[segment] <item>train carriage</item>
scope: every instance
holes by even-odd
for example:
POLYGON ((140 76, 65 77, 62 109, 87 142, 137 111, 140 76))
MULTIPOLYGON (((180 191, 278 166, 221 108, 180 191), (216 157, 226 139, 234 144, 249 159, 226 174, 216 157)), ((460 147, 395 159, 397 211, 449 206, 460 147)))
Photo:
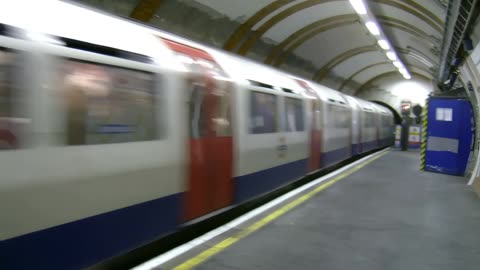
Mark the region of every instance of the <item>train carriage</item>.
POLYGON ((301 178, 306 174, 308 153, 308 122, 305 118, 306 112, 303 90, 287 76, 269 67, 249 61, 220 53, 216 53, 217 59, 236 83, 237 87, 234 97, 236 106, 236 151, 234 202, 238 203, 272 190, 292 181, 301 178), (248 65, 248 69, 240 68, 248 65))
POLYGON ((320 85, 315 85, 314 87, 322 101, 322 128, 321 165, 321 169, 337 163, 350 157, 351 155, 351 116, 351 108, 342 94, 338 92, 320 85))
POLYGON ((352 116, 351 117, 351 126, 352 130, 351 137, 351 144, 352 156, 354 156, 363 152, 362 149, 362 145, 361 143, 362 139, 362 135, 361 126, 362 128, 361 119, 361 112, 362 112, 359 101, 354 97, 344 95, 347 100, 348 100, 349 104, 351 107, 352 116))
POLYGON ((393 128, 394 124, 393 120, 393 116, 392 112, 383 106, 382 106, 378 104, 374 104, 376 111, 377 109, 378 124, 379 128, 378 135, 379 146, 382 147, 390 145, 393 143, 393 135, 394 133, 393 128))

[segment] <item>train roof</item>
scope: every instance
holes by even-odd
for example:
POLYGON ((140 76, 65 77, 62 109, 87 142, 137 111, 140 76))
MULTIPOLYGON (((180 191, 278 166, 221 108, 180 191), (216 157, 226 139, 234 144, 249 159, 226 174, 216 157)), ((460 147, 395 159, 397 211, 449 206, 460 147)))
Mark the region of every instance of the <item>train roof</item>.
POLYGON ((232 78, 244 84, 254 85, 252 86, 262 87, 292 94, 304 95, 305 90, 288 76, 288 74, 281 72, 271 67, 255 62, 251 60, 217 51, 210 51, 213 56, 232 78))
POLYGON ((160 41, 142 26, 114 17, 99 13, 95 11, 60 1, 49 0, 37 1, 18 0, 2 2, 2 7, 0 10, 0 23, 22 29, 27 30, 25 33, 15 33, 25 35, 22 38, 61 45, 61 40, 54 39, 58 37, 77 40, 130 52, 150 57, 154 59, 161 59, 165 57, 166 49, 160 41))
POLYGON ((372 103, 376 110, 380 113, 386 115, 393 115, 393 113, 388 109, 386 107, 376 103, 372 103))

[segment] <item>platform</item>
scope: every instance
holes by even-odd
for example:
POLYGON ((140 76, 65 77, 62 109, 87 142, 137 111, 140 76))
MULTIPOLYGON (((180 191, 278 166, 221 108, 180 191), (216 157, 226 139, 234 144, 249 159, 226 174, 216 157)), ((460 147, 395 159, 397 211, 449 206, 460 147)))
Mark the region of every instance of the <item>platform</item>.
POLYGON ((413 152, 389 151, 368 164, 357 165, 351 169, 323 183, 333 182, 310 196, 314 187, 253 220, 238 226, 155 269, 273 269, 324 269, 328 270, 361 269, 375 270, 396 269, 400 270, 411 269, 480 269, 480 200, 467 184, 465 178, 419 171, 419 153, 413 152), (283 207, 302 197, 305 199, 281 213, 276 213, 283 207))

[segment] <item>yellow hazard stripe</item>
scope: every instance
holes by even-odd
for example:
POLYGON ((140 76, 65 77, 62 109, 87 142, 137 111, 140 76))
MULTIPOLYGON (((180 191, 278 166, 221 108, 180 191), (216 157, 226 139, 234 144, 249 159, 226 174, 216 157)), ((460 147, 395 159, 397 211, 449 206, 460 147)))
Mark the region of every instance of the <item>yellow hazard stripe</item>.
POLYGON ((290 202, 258 221, 244 229, 214 245, 206 250, 200 253, 177 266, 173 270, 182 270, 191 269, 218 253, 227 248, 239 240, 263 227, 270 222, 281 216, 287 212, 311 198, 318 193, 362 168, 368 164, 388 153, 386 150, 385 152, 374 157, 331 179, 305 194, 290 202))
POLYGON ((427 99, 425 105, 424 109, 422 112, 422 126, 421 145, 421 150, 420 152, 421 156, 420 165, 420 169, 423 170, 425 169, 425 158, 426 146, 427 136, 428 116, 428 105, 429 99, 427 99))

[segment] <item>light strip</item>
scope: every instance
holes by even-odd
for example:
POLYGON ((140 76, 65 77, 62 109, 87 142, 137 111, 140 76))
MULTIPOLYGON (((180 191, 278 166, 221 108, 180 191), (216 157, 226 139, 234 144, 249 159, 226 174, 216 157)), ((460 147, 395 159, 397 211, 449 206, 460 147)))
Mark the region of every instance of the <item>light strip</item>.
POLYGON ((397 60, 397 57, 395 53, 391 51, 390 51, 386 53, 386 55, 390 60, 395 61, 397 60))
POLYGON ((408 74, 408 70, 407 72, 406 68, 402 67, 400 69, 399 67, 399 72, 403 74, 408 74))
POLYGON ((348 0, 353 8, 367 28, 370 33, 375 37, 380 48, 386 51, 386 56, 391 60, 393 65, 398 69, 405 79, 410 79, 411 76, 402 61, 398 58, 396 53, 378 24, 376 19, 374 15, 369 10, 368 3, 364 0, 348 0))
POLYGON ((356 12, 356 13, 360 15, 364 15, 367 14, 367 11, 365 6, 362 0, 349 0, 350 2, 350 3, 356 12))
POLYGON ((388 43, 385 39, 382 39, 378 40, 378 43, 381 48, 385 50, 389 50, 390 49, 390 45, 388 43))
POLYGON ((379 36, 380 35, 380 31, 376 23, 371 21, 370 21, 366 23, 365 24, 367 28, 370 32, 371 34, 375 36, 379 36))

